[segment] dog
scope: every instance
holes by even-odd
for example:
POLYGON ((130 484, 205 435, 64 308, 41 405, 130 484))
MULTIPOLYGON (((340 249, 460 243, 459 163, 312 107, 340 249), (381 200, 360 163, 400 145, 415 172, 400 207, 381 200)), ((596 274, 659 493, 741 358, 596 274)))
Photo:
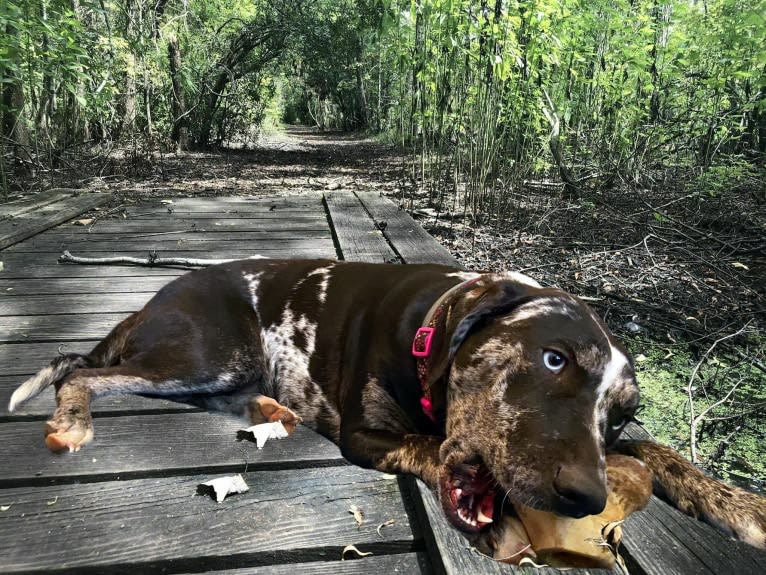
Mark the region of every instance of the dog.
POLYGON ((477 273, 440 265, 402 265, 355 263, 326 260, 284 260, 250 259, 208 267, 182 276, 161 289, 144 307, 121 322, 88 355, 68 354, 57 358, 13 392, 10 411, 54 384, 58 406, 46 426, 46 444, 53 450, 77 450, 94 438, 89 402, 104 395, 129 394, 164 398, 246 416, 253 422, 282 421, 289 432, 301 421, 333 440, 351 463, 383 472, 415 474, 436 491, 448 521, 470 535, 489 529, 505 498, 526 506, 576 518, 601 512, 606 500, 605 453, 620 452, 641 459, 653 475, 656 492, 682 510, 755 546, 766 547, 766 499, 707 477, 673 450, 652 442, 619 440, 640 404, 632 357, 584 301, 559 289, 547 288, 519 273, 477 273))

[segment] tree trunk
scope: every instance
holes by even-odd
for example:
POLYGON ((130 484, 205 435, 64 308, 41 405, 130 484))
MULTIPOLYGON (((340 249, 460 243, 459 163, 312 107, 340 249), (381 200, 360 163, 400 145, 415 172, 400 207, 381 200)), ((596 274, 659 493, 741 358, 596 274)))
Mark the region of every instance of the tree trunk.
POLYGON ((121 126, 121 134, 133 134, 135 131, 137 110, 136 95, 135 66, 135 57, 131 54, 127 56, 129 61, 126 71, 123 98, 123 118, 121 126))
MULTIPOLYGON (((50 114, 53 110, 52 102, 53 98, 52 80, 49 67, 45 66, 43 70, 42 87, 40 93, 39 102, 35 122, 36 129, 43 134, 48 132, 50 114)), ((40 5, 40 17, 43 23, 47 25, 48 21, 47 4, 46 0, 41 0, 40 5)), ((45 54, 49 53, 50 49, 48 34, 43 31, 41 40, 42 52, 45 54)))
POLYGON ((171 35, 168 45, 168 49, 169 69, 172 87, 171 101, 173 124, 171 135, 172 140, 176 143, 177 149, 179 151, 188 149, 189 140, 188 131, 187 110, 185 97, 180 80, 181 56, 177 38, 171 35))
POLYGON ((360 111, 359 126, 357 127, 368 127, 368 105, 362 77, 361 65, 357 64, 356 67, 356 78, 358 98, 358 107, 360 111))
MULTIPOLYGON (((23 117, 24 101, 23 85, 18 66, 12 67, 3 67, 0 76, 0 101, 2 101, 2 136, 8 139, 11 143, 14 157, 29 159, 30 138, 28 129, 23 117)), ((17 37, 17 29, 8 23, 5 32, 8 39, 17 37)), ((14 40, 7 40, 8 45, 14 40)))
MULTIPOLYGON (((135 73, 136 66, 135 55, 131 53, 127 55, 127 62, 122 100, 123 116, 121 124, 121 135, 130 134, 135 134, 137 111, 137 93, 135 73)), ((125 27, 124 36, 127 40, 133 38, 133 33, 135 26, 135 22, 139 16, 135 2, 128 0, 125 4, 125 16, 126 20, 125 27)))

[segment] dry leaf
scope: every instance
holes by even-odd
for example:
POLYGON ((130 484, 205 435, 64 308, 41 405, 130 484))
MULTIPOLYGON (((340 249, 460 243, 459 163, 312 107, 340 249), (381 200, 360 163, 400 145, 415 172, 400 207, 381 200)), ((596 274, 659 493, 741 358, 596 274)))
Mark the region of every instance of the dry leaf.
POLYGON ((749 267, 744 264, 740 262, 733 262, 731 265, 732 267, 749 271, 749 267))
POLYGON ((75 220, 74 225, 82 226, 86 226, 91 224, 94 221, 93 218, 83 218, 85 219, 75 220))
POLYGON ((0 506, 0 511, 6 511, 10 509, 11 505, 2 505, 4 506, 0 506))
POLYGON ((49 506, 55 505, 57 503, 58 497, 59 496, 55 496, 53 500, 46 501, 46 505, 49 506))
POLYGON ((394 519, 390 519, 386 521, 377 526, 376 531, 378 535, 378 536, 382 537, 381 530, 384 527, 394 525, 395 521, 394 519))
POLYGON ((164 199, 160 201, 160 204, 165 205, 169 205, 174 203, 173 200, 168 199, 164 199))
POLYGON ((639 363, 644 362, 648 359, 647 358, 644 354, 637 354, 634 358, 635 361, 639 363))
POLYGON ((239 430, 247 433, 251 433, 255 438, 257 448, 262 449, 268 439, 281 439, 287 437, 288 433, 280 421, 275 421, 277 422, 259 424, 239 430))
POLYGON ((217 502, 221 502, 225 499, 227 495, 247 492, 249 489, 241 474, 233 476, 229 476, 217 478, 203 483, 201 485, 210 487, 214 490, 217 502))
POLYGON ((348 545, 343 548, 341 560, 344 561, 346 553, 351 551, 355 553, 360 557, 368 556, 374 554, 371 552, 362 552, 357 549, 354 545, 348 545))
POLYGON ((360 529, 364 521, 364 513, 362 509, 355 505, 351 505, 348 511, 353 515, 358 529, 360 529))

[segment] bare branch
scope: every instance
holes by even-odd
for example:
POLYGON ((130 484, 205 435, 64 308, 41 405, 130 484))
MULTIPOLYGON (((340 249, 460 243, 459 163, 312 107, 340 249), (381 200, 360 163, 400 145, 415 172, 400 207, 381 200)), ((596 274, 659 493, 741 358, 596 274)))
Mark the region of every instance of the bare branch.
MULTIPOLYGON (((237 259, 212 259, 190 258, 164 258, 160 257, 154 252, 150 253, 146 258, 141 258, 125 256, 98 258, 82 257, 74 256, 69 251, 65 251, 58 259, 59 263, 72 263, 88 265, 93 265, 126 264, 149 267, 175 266, 198 267, 204 267, 237 261, 237 259)), ((249 259, 261 259, 263 256, 253 256, 249 259)))
POLYGON ((691 458, 693 463, 698 463, 697 450, 697 429, 706 414, 716 407, 726 402, 737 388, 741 380, 735 383, 724 397, 706 408, 699 415, 695 416, 694 408, 693 387, 694 382, 701 367, 709 355, 718 344, 724 341, 735 337, 743 333, 752 321, 750 319, 745 325, 735 332, 718 339, 710 346, 702 356, 692 371, 686 390, 688 398, 690 413, 690 446, 691 458))

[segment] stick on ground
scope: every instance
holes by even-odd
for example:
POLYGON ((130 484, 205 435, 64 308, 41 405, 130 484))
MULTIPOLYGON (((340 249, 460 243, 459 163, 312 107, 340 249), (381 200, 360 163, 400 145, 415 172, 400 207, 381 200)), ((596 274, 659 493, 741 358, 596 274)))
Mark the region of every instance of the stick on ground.
MULTIPOLYGON (((180 258, 176 257, 166 258, 159 257, 155 252, 149 253, 146 258, 123 256, 98 258, 74 256, 68 251, 64 251, 62 255, 58 258, 59 263, 71 263, 91 265, 127 264, 148 267, 175 266, 202 267, 237 261, 234 259, 212 259, 190 258, 180 258)), ((259 259, 263 256, 252 256, 251 259, 259 259)))

